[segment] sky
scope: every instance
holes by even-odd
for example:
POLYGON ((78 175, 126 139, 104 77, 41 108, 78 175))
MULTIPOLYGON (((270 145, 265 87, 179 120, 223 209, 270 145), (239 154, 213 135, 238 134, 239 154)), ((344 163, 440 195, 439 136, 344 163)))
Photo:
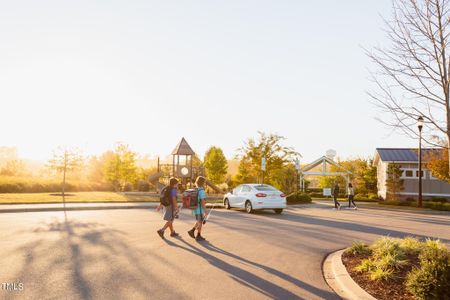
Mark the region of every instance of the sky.
POLYGON ((47 160, 57 146, 78 147, 87 155, 99 154, 111 148, 119 141, 129 144, 130 148, 141 154, 167 156, 184 136, 201 157, 211 144, 221 147, 228 158, 232 158, 248 137, 257 137, 257 132, 276 133, 286 137, 284 144, 293 147, 303 155, 302 162, 311 162, 332 148, 343 158, 373 156, 376 147, 414 147, 416 142, 390 130, 375 119, 379 113, 365 92, 371 88, 368 69, 373 66, 362 50, 379 44, 388 45, 383 32, 382 16, 389 17, 391 13, 391 0, 295 1, 92 1, 12 1, 0 0, 0 100, 2 111, 0 119, 0 146, 17 146, 21 158, 47 160))

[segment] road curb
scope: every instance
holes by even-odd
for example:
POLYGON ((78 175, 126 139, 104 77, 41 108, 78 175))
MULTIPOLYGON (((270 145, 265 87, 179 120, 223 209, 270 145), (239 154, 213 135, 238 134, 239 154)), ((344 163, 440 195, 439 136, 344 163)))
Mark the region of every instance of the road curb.
POLYGON ((349 300, 377 300, 369 294, 358 285, 351 277, 347 271, 346 268, 342 262, 342 255, 346 249, 343 249, 332 253, 327 256, 323 264, 323 272, 325 279, 328 284, 342 299, 349 300))
MULTIPOLYGON (((20 205, 17 205, 18 207, 10 208, 0 208, 0 213, 14 213, 37 212, 43 212, 66 211, 75 211, 98 210, 102 210, 125 209, 153 209, 157 207, 160 203, 150 203, 146 205, 141 203, 138 205, 134 204, 124 205, 102 205, 98 206, 94 205, 78 206, 71 206, 69 205, 65 207, 62 205, 57 207, 53 206, 33 207, 19 207, 20 205)), ((214 209, 222 209, 224 205, 218 204, 213 205, 211 204, 207 204, 206 207, 211 209, 214 205, 214 209)))

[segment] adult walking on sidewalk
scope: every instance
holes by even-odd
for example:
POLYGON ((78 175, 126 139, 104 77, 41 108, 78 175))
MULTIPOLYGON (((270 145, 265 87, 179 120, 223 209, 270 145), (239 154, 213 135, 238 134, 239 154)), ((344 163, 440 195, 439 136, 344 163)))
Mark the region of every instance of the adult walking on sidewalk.
POLYGON ((163 197, 166 199, 167 205, 162 203, 155 209, 159 212, 162 207, 164 210, 163 218, 166 222, 162 229, 157 231, 158 235, 162 238, 164 238, 164 233, 167 228, 169 228, 171 233, 170 234, 171 237, 176 237, 180 235, 174 231, 173 222, 175 217, 178 213, 177 196, 177 192, 178 180, 175 178, 170 178, 169 182, 169 186, 165 188, 163 197))
POLYGON ((348 207, 351 208, 352 203, 356 211, 357 207, 354 201, 354 189, 352 183, 349 183, 348 186, 347 195, 348 193, 348 198, 349 204, 348 202, 348 207))
POLYGON ((333 189, 333 196, 335 208, 333 209, 337 209, 339 210, 341 206, 341 205, 338 201, 338 199, 337 201, 339 195, 340 189, 338 183, 336 182, 333 189))
POLYGON ((191 237, 196 239, 198 241, 203 241, 205 240, 201 234, 202 230, 202 226, 206 216, 206 196, 205 187, 206 179, 200 175, 196 180, 195 183, 197 187, 197 205, 194 211, 196 219, 196 222, 194 226, 188 233, 191 237), (195 236, 195 230, 197 230, 197 236, 195 236))

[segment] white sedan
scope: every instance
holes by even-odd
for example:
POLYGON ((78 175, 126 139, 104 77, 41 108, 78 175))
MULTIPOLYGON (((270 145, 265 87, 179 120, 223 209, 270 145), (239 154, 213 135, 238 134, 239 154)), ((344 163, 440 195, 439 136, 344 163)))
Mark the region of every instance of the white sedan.
POLYGON ((286 208, 286 195, 272 186, 263 184, 243 184, 236 187, 232 192, 225 194, 223 202, 226 209, 235 208, 244 208, 248 214, 254 211, 252 210, 267 209, 273 209, 277 214, 281 214, 284 208, 286 208))

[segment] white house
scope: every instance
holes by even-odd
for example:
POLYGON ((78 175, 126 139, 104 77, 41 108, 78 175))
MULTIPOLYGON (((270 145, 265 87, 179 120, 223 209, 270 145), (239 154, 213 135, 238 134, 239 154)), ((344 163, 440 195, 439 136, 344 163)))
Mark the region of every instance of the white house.
MULTIPOLYGON (((419 178, 418 163, 418 149, 410 148, 377 148, 376 150, 373 164, 377 167, 377 175, 378 195, 385 199, 387 192, 386 188, 387 170, 389 164, 396 164, 401 166, 403 183, 404 190, 399 193, 402 198, 417 198, 418 194, 418 182, 419 178)), ((431 149, 422 149, 422 194, 424 198, 439 197, 450 197, 450 184, 446 182, 433 177, 430 171, 426 169, 426 161, 430 152, 441 152, 443 149, 431 149)))

